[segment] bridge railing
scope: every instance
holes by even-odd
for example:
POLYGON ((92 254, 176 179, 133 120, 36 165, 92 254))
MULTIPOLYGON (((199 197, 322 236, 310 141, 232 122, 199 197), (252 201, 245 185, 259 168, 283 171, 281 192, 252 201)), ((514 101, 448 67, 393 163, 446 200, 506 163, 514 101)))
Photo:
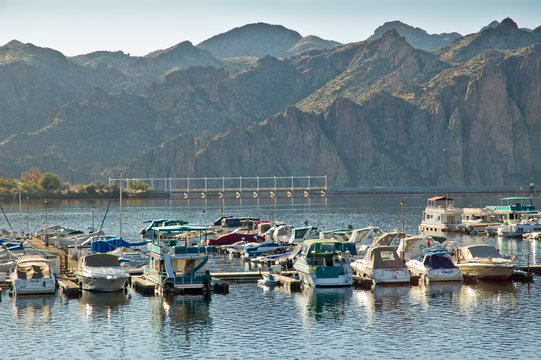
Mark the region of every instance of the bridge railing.
POLYGON ((208 195, 215 195, 222 198, 227 193, 234 193, 237 198, 243 195, 241 194, 251 193, 253 197, 257 197, 261 194, 267 193, 270 198, 275 196, 280 192, 285 192, 288 197, 292 197, 294 193, 301 192, 305 197, 317 192, 318 196, 325 196, 328 184, 326 175, 321 176, 273 176, 219 177, 190 177, 178 178, 174 177, 126 178, 119 179, 109 178, 109 184, 120 181, 123 186, 128 187, 130 182, 142 181, 148 184, 157 193, 163 192, 173 196, 176 194, 180 194, 185 198, 196 196, 204 198, 208 195))

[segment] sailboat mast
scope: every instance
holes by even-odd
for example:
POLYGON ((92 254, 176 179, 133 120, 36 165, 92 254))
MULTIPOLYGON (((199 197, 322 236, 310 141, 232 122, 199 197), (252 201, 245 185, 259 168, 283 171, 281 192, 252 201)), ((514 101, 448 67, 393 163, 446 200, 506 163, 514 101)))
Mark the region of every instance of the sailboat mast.
POLYGON ((120 195, 119 206, 120 210, 119 217, 120 224, 119 231, 119 237, 122 238, 122 175, 120 178, 120 195))
POLYGON ((20 220, 21 231, 21 235, 24 239, 24 234, 23 219, 22 210, 21 191, 21 185, 19 181, 18 184, 18 190, 19 202, 20 220))

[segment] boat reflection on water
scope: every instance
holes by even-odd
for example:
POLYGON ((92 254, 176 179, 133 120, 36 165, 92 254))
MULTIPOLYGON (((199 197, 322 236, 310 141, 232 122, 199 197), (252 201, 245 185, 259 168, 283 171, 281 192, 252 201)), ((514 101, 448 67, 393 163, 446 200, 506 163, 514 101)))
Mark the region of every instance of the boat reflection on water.
POLYGON ((518 295, 515 285, 512 280, 501 281, 477 280, 475 284, 469 285, 464 284, 461 289, 459 301, 465 313, 469 316, 476 316, 476 307, 481 303, 486 303, 488 299, 495 312, 500 305, 508 307, 517 303, 518 295))
POLYGON ((15 314, 25 325, 39 325, 48 323, 50 321, 52 309, 55 301, 55 294, 45 294, 43 295, 26 295, 14 297, 15 314))
POLYGON ((400 286, 378 285, 374 285, 371 290, 354 290, 353 295, 359 312, 365 312, 369 320, 374 320, 375 312, 384 312, 393 310, 401 306, 405 298, 409 296, 410 292, 410 286, 400 286))
POLYGON ((110 292, 112 293, 96 292, 83 290, 79 303, 80 308, 86 317, 87 318, 105 318, 110 319, 112 314, 120 307, 128 304, 130 300, 129 296, 124 291, 110 292))
POLYGON ((443 298, 451 298, 458 295, 462 286, 462 281, 447 281, 445 282, 432 282, 423 286, 415 286, 411 287, 410 294, 411 303, 420 305, 427 309, 431 301, 436 301, 432 304, 435 306, 440 306, 440 303, 436 300, 443 298))
POLYGON ((304 323, 307 324, 313 320, 318 321, 322 321, 331 319, 340 320, 344 318, 346 305, 350 300, 352 296, 352 292, 351 288, 318 288, 305 286, 301 294, 295 294, 295 301, 304 323))
POLYGON ((192 342, 203 342, 211 338, 211 331, 212 319, 210 313, 211 296, 191 295, 176 295, 178 296, 156 297, 150 298, 152 323, 155 330, 154 335, 160 337, 160 340, 172 346, 190 347, 192 342))

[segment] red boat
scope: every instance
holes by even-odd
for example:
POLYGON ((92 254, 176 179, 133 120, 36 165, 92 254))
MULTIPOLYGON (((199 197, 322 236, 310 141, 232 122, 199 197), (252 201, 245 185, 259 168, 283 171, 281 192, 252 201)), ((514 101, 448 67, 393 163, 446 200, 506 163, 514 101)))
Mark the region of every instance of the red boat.
POLYGON ((250 234, 235 232, 225 234, 221 235, 213 239, 207 239, 207 245, 212 246, 227 245, 231 245, 235 243, 240 241, 244 241, 256 243, 260 243, 265 241, 265 237, 254 234, 250 234))

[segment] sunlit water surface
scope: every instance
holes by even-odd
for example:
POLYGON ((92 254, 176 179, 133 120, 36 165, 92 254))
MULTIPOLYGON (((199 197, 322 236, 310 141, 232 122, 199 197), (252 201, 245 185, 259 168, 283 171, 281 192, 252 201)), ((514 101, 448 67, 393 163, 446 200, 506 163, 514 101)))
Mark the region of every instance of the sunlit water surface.
MULTIPOLYGON (((406 287, 377 287, 372 290, 343 289, 306 289, 301 293, 290 293, 280 288, 268 289, 253 283, 231 283, 229 294, 211 296, 146 297, 130 290, 127 294, 99 294, 84 292, 80 299, 67 299, 62 295, 9 297, 6 291, 1 293, 0 316, 3 343, 0 359, 78 359, 277 358, 338 358, 382 358, 393 359, 416 358, 500 358, 538 358, 537 342, 540 331, 541 301, 539 279, 532 284, 481 282, 475 285, 446 284, 406 287)), ((380 226, 385 232, 402 228, 401 200, 405 202, 404 223, 406 232, 415 234, 427 198, 357 197, 345 198, 280 200, 275 204, 267 200, 186 201, 182 200, 124 201, 122 209, 122 234, 125 239, 136 241, 144 220, 156 218, 182 218, 194 223, 209 224, 221 214, 250 216, 284 221, 293 225, 302 225, 305 221, 323 228, 380 226)), ((100 227, 107 205, 106 201, 65 201, 28 202, 3 205, 12 227, 33 233, 46 223, 81 229, 91 225, 93 205, 95 226, 100 227)), ((461 236, 454 239, 459 243, 484 242, 495 245, 506 255, 517 255, 520 263, 541 263, 541 246, 524 240, 461 236)), ((120 211, 118 201, 112 204, 102 227, 107 234, 118 235, 120 231, 120 211)), ((216 256, 212 260, 212 271, 242 270, 247 268, 240 260, 216 256)), ((456 198, 456 206, 480 206, 496 204, 497 199, 481 197, 456 198)), ((9 228, 3 218, 0 227, 9 228)))

